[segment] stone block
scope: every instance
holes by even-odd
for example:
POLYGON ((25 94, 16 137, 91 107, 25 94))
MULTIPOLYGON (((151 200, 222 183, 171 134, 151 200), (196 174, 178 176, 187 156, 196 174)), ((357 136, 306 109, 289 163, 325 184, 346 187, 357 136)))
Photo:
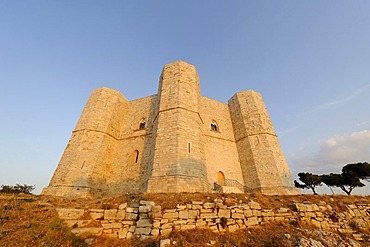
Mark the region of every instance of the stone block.
POLYGON ((104 219, 107 220, 111 220, 116 218, 117 209, 108 209, 110 210, 105 210, 104 213, 104 219))
POLYGON ((200 215, 200 218, 205 219, 212 219, 217 217, 216 213, 204 213, 200 215))
POLYGON ((59 218, 64 220, 69 219, 69 220, 74 219, 78 219, 83 216, 85 211, 84 209, 66 208, 56 208, 57 213, 59 218))
POLYGON ((126 220, 121 222, 123 225, 134 225, 134 221, 129 221, 126 220))
POLYGON ((192 209, 195 210, 199 210, 203 208, 202 205, 196 205, 192 204, 192 209))
POLYGON ((126 211, 124 210, 118 210, 115 217, 116 220, 121 220, 125 219, 125 217, 126 211))
POLYGON ((261 207, 259 203, 253 201, 249 201, 251 202, 248 202, 249 207, 253 210, 253 209, 260 210, 261 210, 261 207))
POLYGON ((161 205, 160 207, 160 205, 156 205, 152 207, 152 218, 158 218, 162 217, 161 205))
POLYGON ((159 220, 154 220, 153 222, 153 226, 152 224, 153 228, 159 228, 161 223, 160 222, 159 220))
POLYGON ((161 229, 160 231, 160 235, 163 236, 170 236, 168 235, 172 232, 172 228, 167 228, 169 229, 161 229))
POLYGON ((188 213, 188 218, 197 218, 197 217, 199 214, 199 210, 189 210, 188 213))
POLYGON ((165 223, 167 224, 163 224, 161 227, 161 229, 170 229, 171 227, 171 230, 174 224, 172 223, 165 223))
POLYGON ((188 219, 189 213, 187 210, 185 211, 179 211, 179 213, 178 217, 181 219, 188 219))
POLYGON ((219 209, 218 213, 218 217, 223 218, 230 218, 230 210, 228 209, 219 209))
POLYGON ((199 211, 202 213, 210 213, 214 212, 213 209, 206 209, 203 208, 199 211))
POLYGON ((151 207, 155 205, 155 202, 152 201, 140 200, 139 204, 145 206, 151 206, 151 207))
POLYGON ((232 213, 232 216, 230 216, 234 219, 244 219, 244 214, 236 213, 232 213))
POLYGON ((101 227, 89 227, 85 228, 75 228, 71 229, 71 232, 77 236, 100 236, 102 234, 103 230, 103 228, 101 227))
POLYGON ((164 213, 162 217, 165 219, 178 219, 178 212, 168 212, 164 213))
POLYGON ((161 240, 160 241, 160 247, 167 247, 171 245, 171 240, 169 239, 163 239, 161 240))
POLYGON ((197 227, 203 227, 207 225, 207 222, 205 221, 197 221, 196 224, 197 227))
POLYGON ((244 221, 245 225, 248 226, 254 226, 259 224, 258 218, 256 217, 251 217, 245 220, 244 221))
POLYGON ((121 228, 119 231, 119 235, 117 236, 121 239, 125 239, 127 237, 128 229, 129 228, 121 228))
POLYGON ((146 227, 151 227, 152 225, 151 220, 149 219, 141 219, 136 222, 136 226, 139 228, 146 227))
POLYGON ((215 203, 214 203, 207 202, 203 204, 203 208, 206 209, 211 209, 215 208, 215 203))
POLYGON ((90 212, 90 217, 95 220, 98 220, 103 219, 104 215, 104 212, 90 212))
POLYGON ((147 227, 141 228, 137 227, 135 230, 135 234, 138 235, 150 235, 151 231, 151 227, 147 227))
POLYGON ((244 210, 243 212, 245 217, 252 217, 253 215, 253 211, 251 210, 244 210))
POLYGON ((151 211, 152 211, 152 206, 139 206, 139 213, 147 213, 151 211))
POLYGON ((138 218, 138 214, 132 213, 126 213, 125 219, 130 220, 136 220, 138 218))
POLYGON ((160 234, 160 230, 158 229, 152 229, 151 234, 153 236, 158 236, 160 234))
POLYGON ((120 204, 118 208, 120 210, 122 210, 126 208, 127 206, 127 202, 120 204))
POLYGON ((134 233, 136 228, 136 226, 130 226, 129 228, 129 232, 134 233))

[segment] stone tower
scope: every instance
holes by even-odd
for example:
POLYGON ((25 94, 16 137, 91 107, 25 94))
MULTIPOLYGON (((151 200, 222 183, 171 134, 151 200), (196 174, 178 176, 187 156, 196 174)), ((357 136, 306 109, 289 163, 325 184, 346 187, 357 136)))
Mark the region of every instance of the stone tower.
POLYGON ((248 191, 255 192, 260 192, 266 194, 284 194, 292 190, 292 178, 288 167, 281 149, 275 132, 268 114, 264 103, 260 94, 251 90, 236 93, 229 101, 229 107, 231 116, 233 120, 233 128, 240 161, 240 165, 242 170, 244 182, 248 191))
POLYGON ((210 99, 201 95, 199 78, 195 67, 181 60, 164 66, 159 82, 158 94, 129 101, 118 91, 106 88, 97 89, 92 92, 48 187, 43 190, 43 194, 74 197, 115 196, 123 193, 158 192, 170 193, 185 192, 232 192, 236 193, 253 192, 268 194, 297 194, 290 173, 268 114, 260 94, 250 90, 235 94, 227 104, 210 99))
POLYGON ((93 91, 73 132, 69 142, 48 187, 43 190, 43 194, 79 196, 87 197, 91 194, 98 195, 105 189, 107 182, 112 171, 112 165, 115 155, 121 128, 123 124, 123 120, 129 104, 123 95, 117 91, 106 88, 101 88, 93 91))
POLYGON ((201 129, 202 121, 199 113, 200 91, 199 79, 195 67, 189 64, 180 61, 165 66, 160 79, 158 94, 159 111, 156 119, 157 123, 156 136, 153 166, 153 171, 151 177, 148 182, 148 192, 184 192, 209 191, 209 186, 206 180, 206 173, 202 131, 201 129))

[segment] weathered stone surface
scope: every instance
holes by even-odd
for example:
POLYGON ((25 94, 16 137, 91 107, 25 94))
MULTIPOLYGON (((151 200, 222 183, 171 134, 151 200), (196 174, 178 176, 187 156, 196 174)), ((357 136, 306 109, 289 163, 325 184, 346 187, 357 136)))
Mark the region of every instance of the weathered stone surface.
POLYGON ((125 218, 125 219, 130 220, 136 220, 138 218, 138 214, 132 213, 126 213, 125 218))
POLYGON ((160 231, 160 235, 163 236, 167 236, 172 232, 172 228, 167 228, 169 229, 161 229, 160 231))
POLYGON ((212 219, 217 217, 216 213, 202 213, 200 216, 200 218, 207 219, 212 219))
POLYGON ((147 213, 151 211, 152 210, 152 206, 151 205, 149 206, 140 206, 139 209, 139 213, 147 213))
POLYGON ((215 203, 214 203, 207 202, 203 204, 203 208, 206 209, 213 209, 215 207, 215 203))
POLYGON ((165 213, 164 213, 162 217, 165 219, 177 219, 178 217, 178 212, 167 212, 165 213))
POLYGON ((178 217, 181 219, 188 219, 189 215, 189 213, 186 209, 186 211, 179 211, 179 213, 178 217))
POLYGON ((57 214, 58 212, 58 217, 61 219, 78 219, 82 216, 84 215, 85 211, 84 209, 66 208, 56 208, 57 214))
POLYGON ((95 220, 102 219, 103 219, 104 213, 105 212, 90 212, 90 217, 95 220))
POLYGON ((261 208, 260 204, 256 202, 252 201, 248 202, 249 207, 253 210, 254 209, 260 210, 261 208))
POLYGON ((228 209, 219 209, 218 213, 218 217, 223 218, 230 218, 230 210, 228 209))
POLYGON ((171 243, 170 239, 163 239, 161 240, 160 241, 160 247, 166 247, 171 245, 171 243))
POLYGON ((126 238, 127 237, 128 229, 129 228, 121 228, 119 231, 119 238, 122 239, 126 238))
POLYGON ((151 227, 147 227, 141 228, 137 227, 135 230, 135 234, 140 235, 144 234, 145 235, 149 235, 151 232, 151 227))
POLYGON ((78 236, 100 236, 102 234, 103 230, 103 228, 99 227, 89 227, 85 228, 75 228, 71 229, 71 232, 78 236))
POLYGON ((137 221, 136 224, 136 225, 138 228, 143 227, 151 227, 152 225, 151 220, 147 219, 141 219, 137 221))
POLYGON ((117 211, 119 210, 115 209, 108 209, 110 210, 105 210, 104 213, 104 219, 108 220, 115 219, 116 217, 117 211))

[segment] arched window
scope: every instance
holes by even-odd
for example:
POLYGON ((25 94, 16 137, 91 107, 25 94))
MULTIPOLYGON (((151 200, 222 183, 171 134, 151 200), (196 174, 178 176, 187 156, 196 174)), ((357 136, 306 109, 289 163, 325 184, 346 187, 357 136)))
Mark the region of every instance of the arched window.
POLYGON ((223 172, 219 171, 217 174, 217 180, 219 185, 224 186, 225 184, 225 177, 223 172))
POLYGON ((132 163, 134 164, 138 163, 139 155, 139 151, 137 150, 135 150, 132 157, 132 163))
POLYGON ((146 125, 146 122, 144 118, 142 119, 141 120, 139 124, 139 130, 145 129, 146 125))
POLYGON ((211 131, 218 131, 218 126, 215 120, 213 120, 210 126, 211 127, 211 131))

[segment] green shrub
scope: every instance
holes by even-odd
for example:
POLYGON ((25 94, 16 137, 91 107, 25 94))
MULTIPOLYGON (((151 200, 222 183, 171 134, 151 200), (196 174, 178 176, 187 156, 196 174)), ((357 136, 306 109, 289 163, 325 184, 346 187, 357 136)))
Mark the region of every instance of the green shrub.
POLYGON ((20 193, 29 194, 33 191, 35 186, 34 185, 30 185, 22 184, 24 185, 18 184, 14 185, 16 186, 6 185, 1 185, 0 189, 0 193, 18 194, 20 193))

